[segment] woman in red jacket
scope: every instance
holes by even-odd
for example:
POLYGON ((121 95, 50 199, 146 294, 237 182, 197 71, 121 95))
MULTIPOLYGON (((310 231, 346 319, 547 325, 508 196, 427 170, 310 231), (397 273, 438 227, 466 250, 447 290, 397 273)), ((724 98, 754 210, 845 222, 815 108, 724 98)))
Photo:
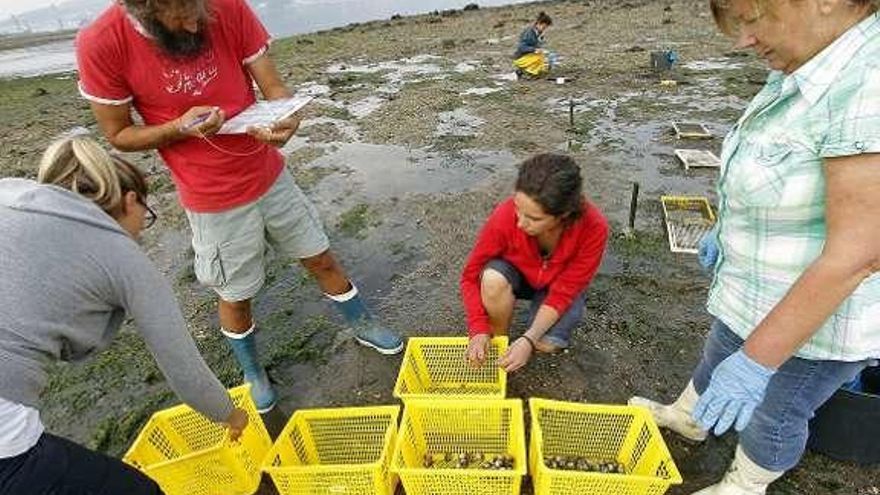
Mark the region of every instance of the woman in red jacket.
POLYGON ((554 154, 539 154, 528 159, 521 164, 513 196, 496 207, 479 234, 461 276, 461 291, 466 312, 470 339, 467 358, 473 365, 482 365, 485 360, 488 343, 492 335, 506 335, 511 324, 516 299, 531 299, 529 328, 513 342, 498 364, 511 373, 526 364, 534 352, 555 352, 568 347, 571 331, 580 323, 585 304, 585 291, 600 265, 609 230, 602 212, 583 197, 580 169, 571 157, 554 154))

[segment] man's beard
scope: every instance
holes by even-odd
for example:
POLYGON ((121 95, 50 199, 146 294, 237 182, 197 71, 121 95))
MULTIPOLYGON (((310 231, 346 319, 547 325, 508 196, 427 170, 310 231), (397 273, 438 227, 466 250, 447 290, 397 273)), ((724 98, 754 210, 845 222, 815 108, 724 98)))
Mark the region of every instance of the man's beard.
POLYGON ((155 19, 149 19, 142 23, 147 32, 152 35, 159 46, 166 53, 175 58, 191 58, 201 54, 207 43, 205 25, 204 21, 199 21, 199 29, 195 34, 184 30, 179 32, 172 31, 165 27, 162 23, 155 19))

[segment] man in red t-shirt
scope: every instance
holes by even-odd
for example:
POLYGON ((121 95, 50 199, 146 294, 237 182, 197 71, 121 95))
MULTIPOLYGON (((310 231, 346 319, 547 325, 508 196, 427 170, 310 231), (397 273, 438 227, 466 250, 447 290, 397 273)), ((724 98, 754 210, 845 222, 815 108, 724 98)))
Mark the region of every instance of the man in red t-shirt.
POLYGON ((298 259, 316 278, 323 291, 337 306, 356 333, 357 341, 387 355, 398 353, 404 345, 399 335, 375 321, 329 248, 329 242, 314 207, 295 184, 277 147, 286 144, 300 124, 297 115, 267 128, 251 128, 247 134, 216 134, 227 116, 234 116, 256 101, 254 82, 268 101, 291 96, 266 51, 271 38, 244 0, 120 0, 79 33, 76 41, 81 94, 88 99, 100 127, 113 146, 123 151, 157 149, 169 168, 192 229, 196 277, 218 293, 221 330, 228 339, 252 389, 252 394, 261 412, 271 410, 277 398, 257 357, 250 301, 265 282, 266 246, 270 243, 279 254, 298 259), (133 106, 144 122, 135 124, 130 113, 133 106))

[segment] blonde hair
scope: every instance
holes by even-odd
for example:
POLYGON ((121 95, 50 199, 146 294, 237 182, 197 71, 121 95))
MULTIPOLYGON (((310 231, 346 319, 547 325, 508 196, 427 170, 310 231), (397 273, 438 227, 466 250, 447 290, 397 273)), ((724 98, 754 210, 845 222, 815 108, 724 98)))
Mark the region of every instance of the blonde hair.
POLYGON ((130 163, 105 151, 98 143, 84 135, 59 139, 52 143, 44 152, 39 168, 37 180, 42 183, 60 186, 84 196, 94 202, 106 212, 113 215, 121 209, 125 194, 130 191, 135 192, 144 203, 147 197, 147 185, 142 172, 130 163))
MULTIPOLYGON (((710 8, 716 24, 723 33, 729 36, 735 36, 737 31, 737 24, 730 12, 730 6, 731 0, 710 0, 710 8)), ((767 13, 772 13, 772 6, 777 0, 751 0, 756 14, 767 13)), ((880 5, 880 0, 848 0, 849 3, 855 7, 868 7, 871 11, 875 11, 880 5)))

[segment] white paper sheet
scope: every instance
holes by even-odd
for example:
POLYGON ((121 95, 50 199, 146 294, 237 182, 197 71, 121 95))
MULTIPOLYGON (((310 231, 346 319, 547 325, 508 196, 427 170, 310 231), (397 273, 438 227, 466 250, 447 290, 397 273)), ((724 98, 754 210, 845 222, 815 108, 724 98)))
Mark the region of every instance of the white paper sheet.
POLYGON ((286 118, 301 109, 314 98, 310 96, 297 96, 289 98, 269 101, 258 101, 234 117, 225 122, 217 134, 241 134, 246 133, 249 127, 262 126, 269 126, 278 121, 286 118))

